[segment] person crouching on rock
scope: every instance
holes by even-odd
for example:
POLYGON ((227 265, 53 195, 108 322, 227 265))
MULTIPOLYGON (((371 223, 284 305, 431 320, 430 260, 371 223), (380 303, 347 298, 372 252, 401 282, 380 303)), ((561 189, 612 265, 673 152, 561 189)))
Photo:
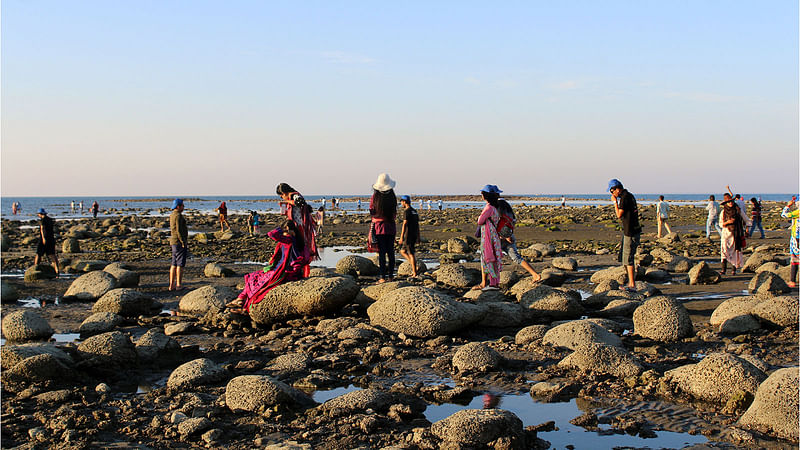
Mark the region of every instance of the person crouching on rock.
POLYGON ((302 233, 294 221, 287 220, 280 227, 270 231, 267 235, 276 242, 276 247, 268 265, 261 270, 244 275, 245 287, 236 299, 225 306, 233 313, 246 314, 252 305, 259 303, 269 291, 280 284, 305 278, 304 269, 311 261, 306 255, 304 249, 305 244, 302 233))
POLYGON ((499 290, 499 276, 502 265, 502 248, 500 238, 497 232, 497 225, 500 219, 499 213, 497 209, 498 205, 499 195, 502 191, 495 185, 486 185, 481 189, 481 193, 486 204, 478 219, 478 223, 481 241, 481 263, 482 279, 481 284, 473 287, 472 290, 499 290))

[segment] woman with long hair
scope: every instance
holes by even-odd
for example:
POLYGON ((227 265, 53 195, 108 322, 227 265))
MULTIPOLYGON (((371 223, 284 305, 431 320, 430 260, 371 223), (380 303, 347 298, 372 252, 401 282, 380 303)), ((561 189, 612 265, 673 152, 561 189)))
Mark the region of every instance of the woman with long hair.
POLYGON ((379 284, 393 279, 395 260, 394 244, 396 233, 397 198, 393 189, 397 183, 387 174, 382 172, 373 185, 373 194, 370 201, 370 214, 378 249, 380 275, 379 284))
POLYGON ((312 210, 311 206, 307 204, 303 196, 293 188, 285 183, 281 183, 276 187, 276 192, 281 198, 280 204, 283 212, 284 206, 287 218, 295 223, 304 242, 303 253, 303 258, 308 261, 304 271, 304 276, 308 276, 310 269, 308 265, 314 260, 319 259, 319 255, 316 243, 315 234, 316 224, 312 215, 312 210))
POLYGON ((248 313, 251 306, 260 302, 271 289, 285 282, 294 281, 304 278, 304 271, 310 262, 307 258, 303 256, 305 245, 302 232, 294 221, 286 220, 281 226, 269 232, 267 236, 276 242, 276 247, 268 265, 261 270, 244 275, 245 287, 236 299, 226 305, 234 313, 248 313))
POLYGON ((487 202, 478 219, 478 223, 481 241, 481 263, 482 279, 481 284, 474 286, 472 290, 499 290, 499 276, 502 266, 502 250, 501 241, 497 231, 497 225, 500 219, 500 215, 498 211, 499 202, 499 195, 502 191, 495 185, 485 185, 481 190, 482 197, 487 202))
POLYGON ((720 217, 721 230, 720 234, 721 238, 721 252, 722 274, 726 274, 728 261, 733 267, 732 274, 735 275, 737 268, 741 268, 744 262, 742 251, 745 246, 745 236, 748 219, 735 200, 728 187, 729 193, 724 194, 724 201, 721 202, 722 210, 720 217))

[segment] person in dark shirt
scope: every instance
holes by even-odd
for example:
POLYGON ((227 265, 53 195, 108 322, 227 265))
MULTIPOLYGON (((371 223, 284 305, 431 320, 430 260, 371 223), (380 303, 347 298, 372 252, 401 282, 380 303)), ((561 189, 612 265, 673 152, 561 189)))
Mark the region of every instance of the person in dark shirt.
POLYGON ((42 256, 48 255, 52 262, 56 273, 56 278, 60 273, 60 271, 56 254, 56 250, 54 224, 54 219, 48 216, 46 211, 42 208, 40 208, 37 214, 40 219, 40 235, 35 257, 34 264, 38 265, 42 256))
POLYGON ((182 214, 185 206, 182 199, 177 198, 173 201, 172 208, 172 212, 169 219, 170 227, 170 237, 169 241, 172 253, 172 257, 169 275, 169 285, 168 290, 173 291, 179 291, 185 289, 182 283, 183 279, 183 270, 185 266, 188 255, 188 230, 185 219, 182 214))
POLYGON ((621 219, 623 228, 623 234, 619 257, 620 262, 624 265, 628 275, 628 285, 622 289, 635 292, 635 254, 639 244, 642 228, 639 222, 637 203, 634 196, 624 188, 621 182, 615 178, 609 181, 608 189, 612 196, 612 201, 614 205, 617 218, 621 219))
POLYGON ((418 213, 411 205, 411 199, 407 194, 400 197, 404 211, 403 215, 404 219, 399 240, 401 247, 400 254, 406 258, 411 266, 413 277, 418 276, 418 271, 415 254, 415 245, 420 242, 419 219, 418 213))

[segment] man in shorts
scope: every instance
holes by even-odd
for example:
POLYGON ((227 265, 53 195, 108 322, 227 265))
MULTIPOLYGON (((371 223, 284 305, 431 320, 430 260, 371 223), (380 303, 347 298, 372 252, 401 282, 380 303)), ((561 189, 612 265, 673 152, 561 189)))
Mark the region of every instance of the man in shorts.
POLYGON ((48 216, 46 211, 42 208, 40 208, 37 214, 40 219, 39 236, 39 240, 34 261, 35 266, 39 264, 43 255, 48 255, 52 262, 56 273, 56 277, 58 277, 60 273, 58 262, 56 255, 56 247, 54 229, 54 219, 48 216))
POLYGON ((172 212, 170 216, 170 244, 172 252, 172 257, 169 275, 169 291, 178 291, 184 289, 182 282, 183 269, 185 265, 188 254, 188 230, 185 219, 182 214, 184 207, 183 199, 178 198, 173 201, 172 208, 172 212))
POLYGON ((635 292, 635 257, 636 251, 640 242, 640 237, 642 229, 638 217, 639 213, 635 197, 625 189, 620 181, 616 179, 609 180, 608 189, 612 196, 612 201, 614 205, 617 218, 621 219, 623 230, 622 242, 619 255, 619 259, 627 271, 628 277, 628 285, 622 289, 635 292))
POLYGON ((411 265, 413 277, 419 276, 418 275, 415 253, 415 245, 420 242, 419 219, 418 213, 411 205, 411 199, 407 194, 400 197, 401 204, 404 209, 404 218, 399 240, 401 247, 400 253, 411 265))

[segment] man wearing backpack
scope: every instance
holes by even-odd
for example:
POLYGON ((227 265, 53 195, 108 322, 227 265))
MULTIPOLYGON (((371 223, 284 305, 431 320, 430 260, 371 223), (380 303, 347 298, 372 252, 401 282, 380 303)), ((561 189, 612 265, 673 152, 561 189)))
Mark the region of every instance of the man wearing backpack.
POLYGON ((524 260, 517 249, 515 235, 514 237, 515 217, 511 206, 505 199, 498 199, 498 213, 501 215, 497 225, 497 231, 500 238, 502 250, 507 253, 509 257, 514 263, 518 264, 531 274, 534 281, 540 280, 541 276, 532 268, 528 262, 524 260))

